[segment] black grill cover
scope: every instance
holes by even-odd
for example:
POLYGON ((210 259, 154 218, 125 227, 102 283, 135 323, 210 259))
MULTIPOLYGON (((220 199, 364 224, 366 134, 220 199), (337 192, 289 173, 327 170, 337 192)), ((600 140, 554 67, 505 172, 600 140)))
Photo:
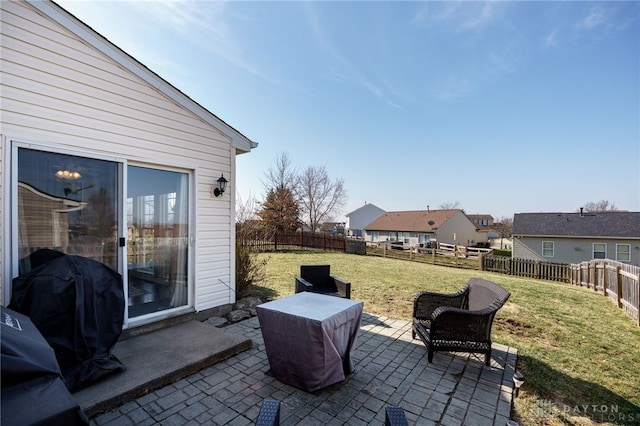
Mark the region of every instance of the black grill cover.
POLYGON ((122 276, 100 262, 79 256, 64 255, 47 262, 13 280, 12 296, 9 308, 28 316, 49 344, 53 348, 67 388, 72 392, 79 390, 109 374, 124 370, 124 366, 110 353, 122 332, 125 303, 122 276))
POLYGON ((67 389, 62 379, 61 373, 53 350, 28 317, 20 314, 4 307, 0 307, 1 365, 2 394, 0 423, 8 425, 63 425, 88 425, 89 421, 67 389))

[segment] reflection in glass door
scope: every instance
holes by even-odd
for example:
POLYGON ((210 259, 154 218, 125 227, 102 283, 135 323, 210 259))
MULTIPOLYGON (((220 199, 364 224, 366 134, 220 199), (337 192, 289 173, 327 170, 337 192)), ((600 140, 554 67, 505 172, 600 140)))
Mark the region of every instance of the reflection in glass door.
POLYGON ((164 310, 187 305, 188 301, 188 173, 133 166, 128 166, 127 171, 127 263, 128 285, 128 317, 133 318, 164 310))
POLYGON ((118 163, 114 162, 23 148, 18 148, 17 214, 19 274, 24 274, 35 267, 34 259, 29 256, 39 249, 51 249, 69 254, 83 256, 97 260, 117 271, 118 267, 117 233, 118 227, 118 163))

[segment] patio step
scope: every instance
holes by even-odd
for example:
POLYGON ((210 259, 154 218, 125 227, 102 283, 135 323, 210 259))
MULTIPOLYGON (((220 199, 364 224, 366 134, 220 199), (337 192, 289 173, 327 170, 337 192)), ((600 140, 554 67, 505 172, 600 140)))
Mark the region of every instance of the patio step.
POLYGON ((111 352, 128 368, 124 372, 118 373, 73 394, 74 397, 86 415, 90 418, 155 390, 251 348, 252 340, 236 334, 226 333, 221 329, 193 320, 126 339, 118 342, 111 352))

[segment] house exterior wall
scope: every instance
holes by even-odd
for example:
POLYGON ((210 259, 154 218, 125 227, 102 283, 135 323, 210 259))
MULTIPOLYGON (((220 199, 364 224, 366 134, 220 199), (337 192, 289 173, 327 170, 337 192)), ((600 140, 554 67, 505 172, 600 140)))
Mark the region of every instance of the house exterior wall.
POLYGON ((351 235, 361 237, 363 237, 363 228, 386 212, 384 210, 372 204, 367 204, 346 215, 346 226, 347 235, 351 235))
POLYGON ((458 211, 447 220, 437 229, 436 234, 438 243, 453 244, 464 246, 469 246, 478 241, 479 234, 476 230, 476 226, 460 211, 458 211), (453 234, 455 234, 455 239, 454 241, 453 234))
POLYGON ((8 201, 8 178, 10 140, 32 143, 64 152, 93 154, 127 160, 130 164, 173 167, 191 171, 194 177, 191 188, 192 208, 190 227, 193 251, 191 275, 195 284, 194 307, 198 311, 233 302, 235 297, 226 285, 234 287, 235 278, 234 255, 234 197, 233 178, 224 197, 216 198, 210 195, 211 186, 220 175, 235 176, 235 150, 227 136, 156 89, 60 25, 36 11, 30 4, 2 0, 0 17, 2 74, 0 133, 1 137, 2 189, 0 193, 2 245, 0 258, 2 262, 0 286, 10 286, 8 244, 5 237, 9 228, 8 201))
POLYGON ((636 266, 640 266, 640 239, 604 239, 576 238, 550 237, 514 237, 512 255, 513 258, 529 259, 539 261, 545 261, 559 263, 578 263, 593 260, 593 243, 599 243, 606 244, 606 258, 616 261, 616 246, 619 244, 626 244, 630 245, 630 253, 631 259, 628 263, 636 266), (547 257, 542 255, 542 250, 543 242, 553 242, 554 252, 554 257, 547 257))

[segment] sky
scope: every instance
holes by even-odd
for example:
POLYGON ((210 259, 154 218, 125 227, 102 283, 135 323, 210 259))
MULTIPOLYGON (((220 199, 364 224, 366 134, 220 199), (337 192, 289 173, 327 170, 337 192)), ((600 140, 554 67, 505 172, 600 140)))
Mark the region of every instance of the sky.
POLYGON ((498 219, 525 212, 575 212, 586 203, 606 200, 620 210, 640 211, 640 1, 493 1, 419 2, 397 1, 278 1, 61 1, 57 3, 257 144, 258 148, 237 157, 237 176, 228 177, 240 203, 265 200, 265 172, 285 153, 299 172, 309 167, 324 168, 332 180, 343 179, 348 202, 334 220, 343 222, 344 216, 369 202, 387 211, 436 209, 453 203, 469 214, 489 214, 498 219))

